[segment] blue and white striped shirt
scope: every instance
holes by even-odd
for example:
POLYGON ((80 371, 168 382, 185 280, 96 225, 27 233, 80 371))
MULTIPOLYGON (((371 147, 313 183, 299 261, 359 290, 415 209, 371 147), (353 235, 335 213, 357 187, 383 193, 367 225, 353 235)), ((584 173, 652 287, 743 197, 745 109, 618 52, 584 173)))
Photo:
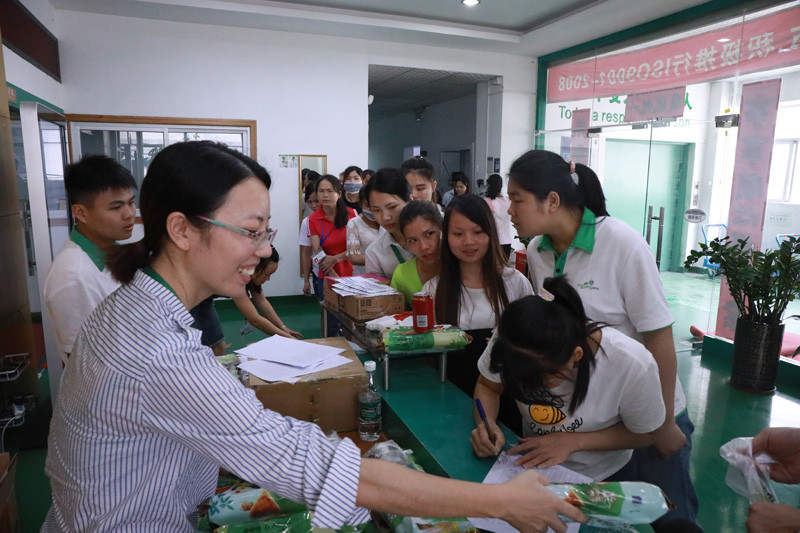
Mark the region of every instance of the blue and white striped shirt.
POLYGON ((216 362, 210 350, 200 344, 200 332, 190 327, 193 319, 175 295, 163 285, 139 271, 132 282, 105 299, 84 323, 63 376, 61 395, 51 422, 46 471, 51 480, 53 503, 41 531, 193 532, 189 517, 200 502, 214 493, 219 466, 290 499, 305 502, 315 511, 312 525, 333 528, 368 520, 367 511, 355 506, 360 464, 359 449, 348 439, 332 444, 316 425, 288 418, 264 409, 251 390, 244 387, 216 362))

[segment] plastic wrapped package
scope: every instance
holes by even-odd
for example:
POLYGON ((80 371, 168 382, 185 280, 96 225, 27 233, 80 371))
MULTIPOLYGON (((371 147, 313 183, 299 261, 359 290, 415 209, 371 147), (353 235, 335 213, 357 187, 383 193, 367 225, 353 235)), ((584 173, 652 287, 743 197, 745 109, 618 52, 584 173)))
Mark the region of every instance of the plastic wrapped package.
POLYGON ((245 482, 239 482, 211 497, 208 518, 213 524, 222 525, 232 525, 252 522, 279 515, 296 513, 308 510, 305 504, 295 502, 274 494, 267 490, 245 482))
POLYGON ((752 452, 752 438, 748 437, 736 438, 725 444, 720 449, 720 454, 729 464, 725 479, 728 486, 737 493, 748 498, 751 503, 765 502, 772 503, 778 503, 774 487, 770 478, 770 469, 774 461, 767 453, 761 453, 754 456, 752 452))
POLYGON ((312 532, 311 519, 309 512, 302 512, 278 517, 263 521, 224 525, 214 530, 215 533, 308 533, 312 532))
POLYGON ((422 333, 416 333, 412 327, 400 327, 385 331, 382 336, 384 347, 387 351, 416 351, 442 349, 459 349, 468 345, 472 340, 469 334, 458 328, 449 326, 436 326, 433 330, 422 333))
POLYGON ((660 488, 652 484, 641 482, 594 482, 581 484, 556 484, 548 485, 548 489, 579 509, 589 520, 588 524, 593 526, 618 528, 636 524, 649 524, 666 514, 670 509, 670 504, 660 488))
MULTIPOLYGON (((463 517, 453 518, 435 518, 409 517, 385 513, 378 513, 388 526, 392 528, 395 533, 478 533, 478 531, 468 519, 463 517)), ((383 460, 387 460, 411 468, 422 471, 421 467, 415 462, 412 455, 406 452, 392 440, 375 444, 364 456, 383 460)))

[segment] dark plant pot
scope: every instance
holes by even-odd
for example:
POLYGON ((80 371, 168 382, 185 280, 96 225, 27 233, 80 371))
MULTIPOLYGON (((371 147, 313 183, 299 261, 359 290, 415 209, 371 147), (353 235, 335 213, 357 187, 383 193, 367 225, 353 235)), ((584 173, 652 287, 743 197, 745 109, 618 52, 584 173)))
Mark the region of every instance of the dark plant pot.
POLYGON ((739 316, 737 320, 734 340, 732 369, 730 384, 736 388, 758 394, 771 394, 775 392, 775 384, 784 330, 784 324, 775 325, 751 322, 739 316))

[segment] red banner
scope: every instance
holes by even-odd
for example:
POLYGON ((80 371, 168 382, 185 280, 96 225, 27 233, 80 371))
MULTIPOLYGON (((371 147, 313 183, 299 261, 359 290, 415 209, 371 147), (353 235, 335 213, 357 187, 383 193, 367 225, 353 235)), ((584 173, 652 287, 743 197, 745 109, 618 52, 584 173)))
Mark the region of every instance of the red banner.
POLYGON ((794 7, 722 29, 718 29, 672 42, 624 53, 598 57, 548 68, 548 102, 557 102, 634 93, 668 88, 729 77, 734 75, 800 64, 800 7, 794 7))

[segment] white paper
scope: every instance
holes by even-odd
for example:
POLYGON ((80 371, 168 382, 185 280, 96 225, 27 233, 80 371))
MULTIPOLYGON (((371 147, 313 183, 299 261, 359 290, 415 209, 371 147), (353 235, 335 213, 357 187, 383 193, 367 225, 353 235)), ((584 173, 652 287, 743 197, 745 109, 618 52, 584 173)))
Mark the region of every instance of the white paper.
POLYGON ((342 352, 343 349, 311 343, 276 335, 267 338, 236 351, 236 353, 247 356, 248 358, 274 362, 300 368, 306 368, 317 364, 342 352))
POLYGON ((318 372, 346 364, 352 361, 348 358, 340 355, 335 355, 306 368, 300 368, 273 362, 260 360, 252 360, 239 364, 238 368, 244 370, 265 381, 273 382, 278 381, 284 381, 290 383, 294 383, 300 380, 302 376, 313 373, 318 372))
POLYGON ((372 279, 354 276, 355 277, 340 277, 332 287, 333 291, 342 296, 352 295, 373 296, 392 294, 398 293, 395 289, 387 285, 381 284, 372 279))
MULTIPOLYGON (((513 463, 522 455, 511 455, 502 451, 482 483, 497 484, 508 481, 527 469, 513 463)), ((559 465, 543 469, 535 468, 530 469, 542 474, 552 483, 583 483, 592 482, 591 478, 559 465)), ((476 527, 497 533, 518 533, 518 530, 503 520, 482 518, 468 518, 476 527)), ((569 522, 567 531, 573 533, 579 532, 580 524, 569 522)))

